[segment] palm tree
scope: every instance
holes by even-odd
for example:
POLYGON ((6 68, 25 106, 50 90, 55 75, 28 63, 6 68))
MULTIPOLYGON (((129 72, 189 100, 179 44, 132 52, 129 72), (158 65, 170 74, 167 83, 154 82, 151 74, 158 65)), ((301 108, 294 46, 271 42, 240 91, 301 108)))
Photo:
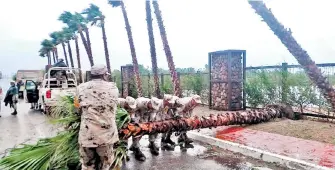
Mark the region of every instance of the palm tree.
MULTIPOLYGON (((44 49, 43 45, 39 51, 39 56, 44 58, 47 57, 47 55, 46 57, 47 51, 45 47, 44 49)), ((52 64, 51 63, 50 59, 49 57, 47 61, 48 65, 52 64)))
POLYGON ((90 62, 90 65, 93 66, 94 64, 93 57, 90 51, 90 47, 89 47, 86 39, 84 35, 83 31, 86 27, 87 20, 80 14, 78 13, 72 14, 71 12, 65 11, 60 15, 59 20, 68 25, 68 27, 72 29, 73 30, 77 30, 80 35, 84 46, 90 62))
POLYGON ((249 124, 255 124, 268 121, 274 118, 282 117, 283 116, 287 116, 287 112, 283 111, 281 105, 280 107, 269 109, 265 109, 242 111, 234 112, 218 114, 216 115, 212 114, 208 117, 201 117, 195 116, 190 118, 172 119, 163 121, 142 123, 138 124, 134 124, 130 123, 119 131, 119 135, 120 139, 127 139, 132 136, 147 135, 157 133, 165 133, 171 131, 196 130, 194 129, 210 128, 220 126, 236 125, 249 124))
POLYGON ((60 35, 59 36, 60 32, 58 31, 54 31, 56 32, 53 32, 50 34, 49 35, 53 44, 55 45, 55 47, 53 51, 54 51, 56 59, 57 62, 58 60, 59 59, 57 46, 62 43, 62 41, 60 35))
POLYGON ((90 7, 84 10, 82 13, 87 15, 86 19, 90 22, 92 26, 95 25, 102 28, 102 32, 104 47, 106 62, 107 67, 109 72, 112 73, 111 70, 109 54, 107 42, 107 38, 105 28, 105 17, 100 10, 99 7, 93 4, 90 4, 90 7))
MULTIPOLYGON (((62 31, 58 31, 51 33, 50 36, 52 38, 52 42, 53 40, 56 45, 57 43, 62 45, 64 56, 66 64, 69 66, 67 55, 66 49, 65 48, 65 44, 66 40, 65 33, 62 31)), ((58 54, 57 55, 58 57, 58 54)))
POLYGON ((298 63, 302 66, 309 77, 313 81, 320 90, 323 95, 331 105, 334 111, 335 109, 335 91, 329 82, 326 77, 323 76, 321 70, 317 67, 315 63, 304 49, 300 46, 292 35, 291 29, 287 29, 278 21, 270 10, 266 6, 262 1, 254 1, 248 0, 249 3, 256 13, 261 16, 263 20, 270 28, 273 32, 280 40, 285 46, 292 55, 297 59, 298 63))
POLYGON ((74 68, 74 64, 73 60, 72 51, 71 47, 70 42, 73 38, 74 36, 74 31, 72 29, 65 27, 64 27, 62 31, 63 31, 65 39, 66 39, 66 41, 68 49, 69 58, 70 58, 71 67, 74 68))
POLYGON ((174 94, 177 96, 181 97, 182 93, 181 92, 180 84, 177 73, 175 67, 172 54, 171 51, 167 38, 165 27, 163 21, 161 12, 159 8, 159 5, 157 0, 153 0, 152 3, 154 8, 154 12, 156 16, 157 21, 159 28, 162 41, 167 60, 170 73, 173 82, 174 94))
POLYGON ((79 83, 80 83, 84 82, 82 80, 82 76, 81 65, 80 54, 78 40, 78 36, 76 35, 74 35, 75 44, 76 50, 77 62, 79 70, 79 83))
POLYGON ((51 57, 50 52, 53 50, 54 46, 54 45, 51 40, 48 40, 46 39, 41 42, 42 48, 40 51, 40 53, 44 54, 42 55, 47 55, 48 59, 48 64, 51 65, 51 57))
POLYGON ((153 32, 152 17, 151 13, 150 0, 146 0, 146 17, 148 33, 150 48, 151 57, 152 67, 152 71, 154 75, 154 83, 155 93, 156 97, 161 98, 162 98, 160 91, 159 82, 158 70, 156 53, 154 36, 153 32))
POLYGON ((132 57, 132 61, 134 68, 134 72, 136 80, 137 90, 138 95, 139 97, 142 96, 143 93, 142 88, 141 77, 140 79, 139 68, 136 53, 134 43, 132 34, 131 27, 129 23, 127 12, 123 1, 121 0, 108 0, 108 3, 112 5, 112 7, 121 7, 122 12, 124 19, 126 29, 128 37, 129 44, 131 52, 132 57))

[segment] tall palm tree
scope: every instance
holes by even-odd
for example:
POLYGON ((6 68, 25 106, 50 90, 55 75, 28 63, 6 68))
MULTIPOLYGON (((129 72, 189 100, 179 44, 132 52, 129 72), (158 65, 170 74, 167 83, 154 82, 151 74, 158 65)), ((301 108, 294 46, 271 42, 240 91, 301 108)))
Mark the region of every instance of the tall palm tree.
POLYGON ((58 43, 62 45, 64 56, 66 64, 69 66, 67 54, 65 46, 66 39, 65 34, 63 31, 57 31, 52 33, 51 32, 50 36, 56 44, 57 43, 58 43))
POLYGON ((88 27, 86 25, 87 21, 82 15, 78 13, 72 14, 71 12, 65 11, 60 15, 59 20, 68 25, 68 27, 74 30, 77 30, 80 35, 81 38, 90 62, 90 65, 93 66, 94 64, 93 57, 91 53, 86 39, 83 32, 84 28, 88 27))
POLYGON ((53 50, 54 46, 51 40, 48 40, 46 39, 41 42, 42 48, 43 49, 39 52, 41 52, 46 55, 47 55, 48 59, 48 64, 51 65, 51 57, 50 52, 53 50))
POLYGON ((154 75, 154 83, 155 93, 156 97, 161 98, 162 98, 160 91, 159 82, 158 70, 156 52, 155 43, 153 31, 152 19, 150 3, 150 0, 146 0, 146 17, 148 33, 150 48, 151 57, 152 67, 152 71, 154 75))
POLYGON ((174 94, 177 96, 181 97, 182 93, 181 92, 180 84, 173 59, 173 58, 169 44, 167 38, 165 27, 163 21, 161 12, 159 8, 159 5, 157 0, 153 0, 152 3, 154 8, 154 12, 156 16, 157 21, 159 28, 162 41, 167 60, 170 73, 173 82, 174 94))
POLYGON ((62 40, 59 34, 61 33, 58 31, 54 31, 56 32, 53 32, 50 34, 49 35, 53 44, 55 44, 55 46, 54 51, 53 49, 56 59, 57 62, 58 60, 59 59, 57 46, 62 43, 62 40))
POLYGON ((81 65, 80 54, 78 40, 78 36, 76 35, 74 35, 75 44, 76 50, 77 62, 79 70, 79 83, 80 83, 84 82, 82 80, 82 74, 81 65))
POLYGON ((139 97, 142 96, 143 93, 142 88, 141 77, 140 79, 139 68, 136 53, 134 43, 132 34, 131 27, 129 23, 127 12, 123 1, 121 0, 108 0, 108 3, 112 5, 112 7, 121 7, 122 12, 124 19, 126 29, 128 37, 129 44, 131 52, 132 57, 132 61, 134 68, 134 72, 136 81, 138 95, 139 97))
POLYGON ((292 55, 297 59, 298 63, 302 66, 309 77, 316 85, 320 90, 323 95, 328 101, 331 105, 335 112, 335 91, 325 76, 323 76, 321 70, 317 67, 315 63, 308 54, 298 43, 292 35, 292 33, 290 29, 287 30, 275 17, 273 14, 266 6, 262 1, 254 1, 248 0, 249 3, 256 13, 261 16, 263 20, 270 28, 273 32, 280 40, 285 46, 292 55))
POLYGON ((71 47, 70 42, 73 38, 74 36, 74 31, 72 29, 65 27, 64 26, 63 30, 67 45, 68 49, 68 52, 70 60, 71 67, 74 68, 74 64, 73 60, 72 51, 71 47))
POLYGON ((105 28, 105 17, 100 10, 99 7, 93 4, 90 4, 89 8, 85 9, 82 13, 82 14, 86 14, 86 19, 90 22, 92 26, 95 25, 102 28, 102 35, 103 39, 104 47, 106 62, 107 67, 109 72, 112 73, 111 70, 109 54, 107 42, 107 38, 105 28))
MULTIPOLYGON (((47 55, 46 57, 47 51, 45 47, 44 49, 43 45, 39 51, 39 56, 44 58, 47 57, 47 55)), ((47 62, 49 66, 51 63, 50 58, 47 58, 47 62)))

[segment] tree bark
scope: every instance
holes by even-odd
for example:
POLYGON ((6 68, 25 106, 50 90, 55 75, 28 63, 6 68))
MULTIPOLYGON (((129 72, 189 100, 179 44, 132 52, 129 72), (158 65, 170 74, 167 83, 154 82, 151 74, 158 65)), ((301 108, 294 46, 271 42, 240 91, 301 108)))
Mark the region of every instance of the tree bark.
POLYGON ((102 18, 101 21, 102 34, 103 38, 104 48, 105 56, 107 68, 110 74, 112 73, 111 68, 109 54, 107 42, 107 38, 105 30, 105 25, 104 21, 105 22, 104 18, 102 18))
POLYGON ((335 91, 334 89, 325 76, 323 76, 321 70, 317 67, 315 63, 304 49, 300 46, 292 35, 292 33, 290 29, 287 30, 275 17, 273 14, 266 6, 262 1, 249 1, 248 2, 258 15, 260 15, 265 23, 268 25, 273 32, 280 40, 285 46, 292 55, 297 59, 298 63, 302 66, 309 77, 314 84, 319 88, 325 99, 331 104, 333 111, 335 111, 335 91))
POLYGON ((52 51, 53 63, 56 63, 55 52, 53 49, 52 51))
POLYGON ((55 49, 56 62, 58 62, 59 57, 58 54, 58 50, 56 46, 55 49))
POLYGON ((84 30, 86 36, 86 40, 90 55, 90 57, 93 63, 94 63, 93 60, 93 55, 92 51, 90 38, 89 33, 89 31, 87 27, 85 27, 84 30))
POLYGON ((79 83, 83 83, 82 78, 81 62, 80 58, 80 54, 78 41, 78 37, 76 35, 75 37, 75 43, 76 53, 78 65, 79 71, 79 83))
POLYGON ((74 68, 74 64, 73 60, 72 51, 70 43, 70 41, 67 42, 68 47, 68 51, 71 65, 72 68, 74 68))
POLYGON ((146 17, 148 33, 150 48, 151 57, 152 67, 152 71, 154 76, 154 80, 155 96, 159 98, 162 98, 160 91, 159 82, 158 69, 157 62, 157 58, 156 53, 154 36, 153 32, 152 17, 151 12, 150 1, 148 0, 146 2, 146 17))
POLYGON ((162 17, 161 10, 160 12, 158 1, 154 0, 152 3, 154 8, 154 12, 156 16, 157 22, 159 27, 160 33, 166 56, 171 77, 173 82, 174 94, 175 95, 181 97, 182 97, 181 89, 180 84, 177 73, 175 69, 175 65, 173 59, 172 52, 171 52, 167 38, 166 32, 162 17))
POLYGON ((62 46, 64 54, 66 65, 69 66, 67 55, 65 47, 65 43, 63 42, 62 41, 62 46))
POLYGON ((127 33, 128 37, 129 44, 131 52, 133 67, 134 65, 134 70, 137 88, 138 97, 140 97, 143 95, 141 79, 140 77, 138 63, 135 49, 132 34, 131 29, 128 18, 124 3, 121 0, 121 7, 125 23, 127 33))
POLYGON ((80 27, 78 30, 78 31, 81 37, 82 42, 86 51, 90 64, 90 66, 93 66, 94 64, 92 57, 91 57, 89 49, 84 35, 80 27))
POLYGON ((51 65, 51 58, 50 51, 48 51, 47 54, 48 61, 48 65, 51 65))
POLYGON ((186 131, 205 128, 211 128, 219 126, 237 125, 248 124, 255 124, 268 121, 274 118, 282 117, 284 114, 277 109, 273 109, 267 108, 268 109, 251 110, 247 111, 243 111, 224 113, 219 114, 215 115, 212 114, 208 117, 201 117, 195 116, 191 118, 174 119, 156 122, 151 122, 135 124, 130 123, 119 131, 119 135, 120 139, 127 139, 132 136, 134 137, 138 136, 147 135, 158 133, 166 133, 170 131, 186 131))

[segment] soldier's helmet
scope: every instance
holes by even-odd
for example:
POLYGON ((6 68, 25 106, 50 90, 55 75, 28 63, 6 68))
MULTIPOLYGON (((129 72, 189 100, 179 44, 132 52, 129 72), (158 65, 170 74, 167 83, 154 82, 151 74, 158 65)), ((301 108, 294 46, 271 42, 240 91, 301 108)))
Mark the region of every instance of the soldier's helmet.
POLYGON ((170 94, 164 94, 164 95, 163 99, 169 103, 170 104, 174 104, 176 100, 178 97, 176 96, 174 96, 170 94))
POLYGON ((152 97, 151 100, 150 99, 153 109, 158 110, 161 108, 162 108, 163 104, 163 100, 159 99, 155 97, 152 97))
POLYGON ((108 73, 108 70, 106 66, 101 64, 97 64, 99 65, 95 65, 91 67, 91 75, 102 75, 106 74, 110 75, 110 73, 108 73))
POLYGON ((129 106, 131 109, 135 109, 137 105, 136 102, 136 101, 133 97, 127 96, 125 100, 126 100, 126 102, 129 106))

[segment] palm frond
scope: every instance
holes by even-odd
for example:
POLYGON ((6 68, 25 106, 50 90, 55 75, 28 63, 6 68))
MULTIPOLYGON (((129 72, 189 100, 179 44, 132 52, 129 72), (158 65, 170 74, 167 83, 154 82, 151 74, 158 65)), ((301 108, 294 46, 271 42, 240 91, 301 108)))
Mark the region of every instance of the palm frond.
MULTIPOLYGON (((55 137, 40 139, 36 144, 32 145, 25 144, 11 150, 8 156, 5 157, 0 160, 0 168, 6 170, 21 170, 23 169, 32 170, 69 169, 68 165, 72 164, 79 165, 79 151, 78 136, 80 128, 80 116, 76 113, 74 105, 74 98, 70 96, 66 96, 61 98, 54 109, 51 112, 52 122, 57 124, 64 125, 67 129, 55 135, 55 137)), ((125 141, 120 141, 115 144, 115 157, 113 165, 121 167, 122 163, 126 158, 127 146, 125 141)), ((130 121, 130 117, 126 110, 118 108, 117 110, 116 119, 117 126, 119 130, 123 127, 130 121)))

